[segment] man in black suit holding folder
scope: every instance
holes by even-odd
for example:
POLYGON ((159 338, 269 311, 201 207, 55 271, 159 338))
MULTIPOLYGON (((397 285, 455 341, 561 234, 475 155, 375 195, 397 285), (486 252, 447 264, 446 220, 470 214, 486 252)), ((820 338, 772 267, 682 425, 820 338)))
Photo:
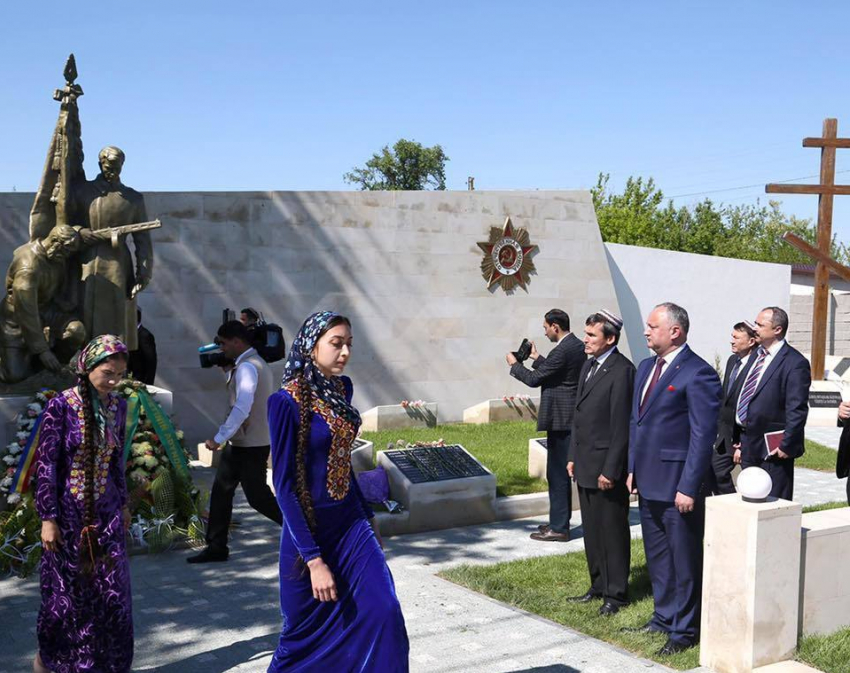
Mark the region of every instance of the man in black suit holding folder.
POLYGON ((808 414, 808 399, 811 382, 811 368, 805 357, 785 341, 789 323, 787 313, 779 307, 767 307, 760 312, 755 320, 758 345, 753 363, 741 390, 736 408, 736 421, 742 428, 742 467, 758 466, 767 471, 771 477, 773 485, 769 495, 789 500, 793 499, 794 460, 804 454, 804 429, 808 414))
POLYGON ((630 559, 629 494, 626 485, 630 419, 635 372, 635 366, 617 350, 623 321, 611 312, 602 310, 587 317, 584 336, 585 352, 589 357, 580 373, 567 468, 570 475, 577 482, 581 509, 586 555, 591 584, 586 594, 570 600, 584 603, 600 597, 603 601, 598 614, 605 616, 616 614, 628 601, 628 583, 630 559))

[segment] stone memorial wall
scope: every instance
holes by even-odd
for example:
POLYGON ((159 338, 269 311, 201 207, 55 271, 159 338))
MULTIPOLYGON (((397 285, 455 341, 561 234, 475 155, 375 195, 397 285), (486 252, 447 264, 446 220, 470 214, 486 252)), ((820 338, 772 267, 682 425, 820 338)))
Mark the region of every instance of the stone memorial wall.
MULTIPOLYGON (((547 352, 541 326, 543 313, 556 306, 567 310, 577 322, 600 307, 618 310, 614 286, 588 191, 472 192, 319 192, 145 193, 148 214, 162 219, 163 227, 153 233, 155 260, 153 283, 139 298, 146 326, 155 334, 159 352, 158 384, 173 391, 176 416, 191 443, 211 437, 227 410, 223 379, 219 372, 198 367, 197 347, 212 340, 224 309, 253 306, 282 326, 289 344, 306 315, 319 308, 332 308, 350 316, 354 326, 354 355, 348 372, 355 382, 355 404, 363 410, 409 398, 438 401, 441 421, 461 421, 464 409, 484 399, 511 393, 520 385, 510 377, 503 356, 528 336, 547 352), (533 257, 536 272, 525 289, 508 295, 500 288, 489 289, 479 270, 483 254, 477 243, 488 240, 490 227, 502 227, 508 215, 516 227, 525 227, 539 250, 533 257)), ((32 193, 0 193, 0 266, 5 270, 15 247, 26 241, 32 193)))

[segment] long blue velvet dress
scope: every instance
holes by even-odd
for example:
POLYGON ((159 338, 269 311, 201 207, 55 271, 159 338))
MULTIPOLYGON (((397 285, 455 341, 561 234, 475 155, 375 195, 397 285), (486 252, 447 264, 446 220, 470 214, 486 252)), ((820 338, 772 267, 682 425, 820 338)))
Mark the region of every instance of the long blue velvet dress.
MULTIPOLYGON (((299 412, 296 388, 290 385, 273 395, 268 404, 274 482, 278 502, 284 517, 280 548, 280 597, 283 626, 278 646, 268 670, 272 673, 291 673, 313 671, 403 673, 408 671, 409 644, 404 621, 389 568, 369 522, 373 514, 365 501, 349 466, 341 491, 334 483, 334 471, 339 468, 338 456, 331 455, 332 435, 320 401, 312 416, 310 442, 306 456, 307 484, 312 495, 317 528, 315 537, 307 525, 296 491, 296 458, 299 412), (302 564, 320 555, 334 574, 339 601, 322 603, 313 597, 309 570, 302 564)), ((352 392, 351 381, 343 376, 346 398, 350 403, 352 392)))

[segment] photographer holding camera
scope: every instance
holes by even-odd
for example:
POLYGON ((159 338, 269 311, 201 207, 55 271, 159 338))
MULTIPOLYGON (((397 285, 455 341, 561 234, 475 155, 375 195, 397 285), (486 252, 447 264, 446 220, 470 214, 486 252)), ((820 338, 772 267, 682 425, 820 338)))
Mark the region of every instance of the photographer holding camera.
POLYGON ((282 525, 282 515, 272 492, 266 482, 266 468, 270 450, 270 442, 266 411, 268 398, 275 391, 270 368, 251 345, 252 338, 249 329, 239 320, 226 321, 218 330, 216 341, 224 357, 234 363, 227 374, 227 386, 231 408, 228 417, 213 439, 205 442, 207 449, 217 450, 224 444, 211 495, 209 520, 206 539, 208 548, 186 560, 190 563, 222 562, 228 559, 228 533, 231 521, 233 498, 237 487, 240 483, 251 507, 278 524, 282 525))
POLYGON ((507 353, 506 360, 511 367, 510 374, 530 387, 541 387, 541 393, 537 429, 547 431, 547 477, 549 493, 550 515, 549 524, 541 525, 537 532, 531 534, 532 539, 542 541, 570 541, 569 523, 571 512, 571 481, 567 471, 567 457, 580 371, 586 359, 583 343, 570 330, 570 321, 567 313, 559 309, 553 309, 545 314, 543 324, 545 336, 556 345, 547 357, 540 355, 533 343, 523 345, 517 353, 507 353), (532 370, 526 369, 520 360, 524 360, 526 355, 532 359, 532 370))

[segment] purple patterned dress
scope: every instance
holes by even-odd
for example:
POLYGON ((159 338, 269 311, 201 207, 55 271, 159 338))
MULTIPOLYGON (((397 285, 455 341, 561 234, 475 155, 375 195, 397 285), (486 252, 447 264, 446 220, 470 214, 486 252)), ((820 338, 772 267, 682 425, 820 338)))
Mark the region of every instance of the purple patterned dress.
POLYGON ((81 447, 84 415, 78 391, 72 388, 51 399, 44 412, 36 461, 34 497, 37 511, 41 519, 55 519, 62 533, 62 545, 57 552, 44 552, 41 564, 41 589, 42 601, 37 623, 39 650, 44 666, 57 673, 125 673, 130 670, 133 654, 133 630, 129 563, 126 550, 122 511, 127 499, 123 452, 126 412, 126 402, 113 394, 101 415, 105 428, 106 441, 95 457, 95 524, 103 555, 90 579, 81 578, 79 570, 78 551, 84 512, 83 494, 84 470, 81 447))

